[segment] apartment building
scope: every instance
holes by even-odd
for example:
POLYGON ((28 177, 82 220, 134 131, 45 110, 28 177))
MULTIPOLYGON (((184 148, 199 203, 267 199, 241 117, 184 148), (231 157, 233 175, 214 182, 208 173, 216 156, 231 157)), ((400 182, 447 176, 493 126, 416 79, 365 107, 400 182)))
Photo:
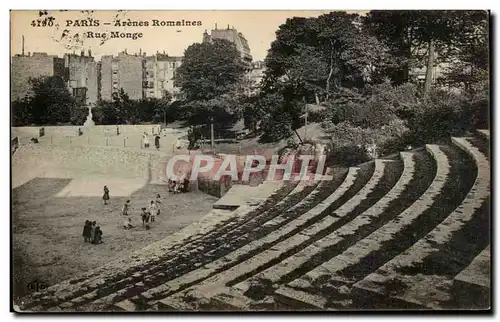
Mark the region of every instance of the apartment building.
POLYGON ((122 88, 128 94, 131 99, 137 100, 145 98, 161 98, 165 97, 167 91, 172 94, 178 91, 174 86, 175 71, 182 64, 182 57, 174 57, 159 53, 149 56, 145 53, 133 54, 129 54, 123 52, 116 56, 104 56, 101 58, 100 77, 100 98, 103 100, 112 100, 113 96, 122 88))
POLYGON ((242 33, 237 31, 234 27, 227 26, 227 29, 218 29, 216 24, 214 29, 211 30, 211 34, 208 34, 206 30, 203 35, 203 42, 209 42, 213 39, 225 39, 235 44, 236 47, 240 53, 242 59, 247 65, 250 71, 252 67, 251 64, 253 58, 252 57, 250 49, 248 42, 242 33))
POLYGON ((90 49, 87 56, 82 51, 80 55, 72 54, 64 54, 65 79, 67 82, 68 88, 79 104, 86 105, 88 104, 93 105, 98 101, 98 64, 92 56, 90 49))
POLYGON ((42 53, 34 52, 36 53, 25 55, 23 54, 12 57, 11 64, 11 100, 21 99, 30 94, 31 88, 29 81, 30 78, 35 78, 45 76, 58 76, 64 79, 65 75, 65 63, 63 58, 42 53))
POLYGON ((143 98, 143 56, 132 55, 124 51, 115 56, 109 55, 101 57, 100 78, 100 99, 110 101, 122 88, 128 95, 130 99, 138 100, 143 98))
POLYGON ((174 86, 174 80, 176 73, 177 68, 181 66, 182 62, 182 57, 176 56, 169 56, 165 54, 157 54, 155 67, 156 67, 155 90, 155 97, 159 98, 165 96, 165 92, 169 92, 170 94, 174 94, 179 92, 179 88, 174 86))

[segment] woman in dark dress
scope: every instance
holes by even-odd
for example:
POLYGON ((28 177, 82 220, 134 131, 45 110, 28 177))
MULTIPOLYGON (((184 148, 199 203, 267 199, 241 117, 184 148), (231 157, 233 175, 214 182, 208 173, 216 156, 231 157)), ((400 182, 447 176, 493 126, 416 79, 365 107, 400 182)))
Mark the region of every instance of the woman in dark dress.
POLYGON ((104 192, 103 196, 104 204, 107 205, 107 201, 110 199, 109 194, 109 190, 106 185, 105 187, 104 185, 104 192))
POLYGON ((155 137, 155 146, 158 151, 160 147, 160 136, 157 134, 155 137))
POLYGON ((91 224, 89 220, 86 220, 85 223, 83 230, 84 243, 85 242, 90 241, 90 234, 91 224))

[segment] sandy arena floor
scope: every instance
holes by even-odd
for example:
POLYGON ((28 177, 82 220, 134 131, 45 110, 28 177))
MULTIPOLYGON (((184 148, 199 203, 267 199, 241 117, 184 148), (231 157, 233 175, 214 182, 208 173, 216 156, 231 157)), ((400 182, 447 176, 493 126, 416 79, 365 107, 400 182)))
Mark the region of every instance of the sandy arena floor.
POLYGON ((166 186, 149 184, 133 192, 131 196, 113 197, 113 189, 110 185, 111 199, 110 205, 104 205, 99 193, 78 196, 61 194, 70 185, 71 179, 36 178, 13 190, 12 238, 14 258, 14 296, 21 296, 27 293, 27 284, 35 280, 50 285, 60 282, 82 272, 101 265, 155 242, 199 219, 209 212, 216 198, 200 192, 172 195, 166 190, 166 186), (147 205, 158 192, 164 198, 160 215, 149 231, 142 227, 140 217, 140 208, 147 205), (103 244, 95 245, 84 242, 82 233, 85 220, 96 221, 103 231, 103 244), (131 199, 133 208, 130 216, 135 227, 128 231, 122 228, 123 218, 120 211, 126 199, 131 199))

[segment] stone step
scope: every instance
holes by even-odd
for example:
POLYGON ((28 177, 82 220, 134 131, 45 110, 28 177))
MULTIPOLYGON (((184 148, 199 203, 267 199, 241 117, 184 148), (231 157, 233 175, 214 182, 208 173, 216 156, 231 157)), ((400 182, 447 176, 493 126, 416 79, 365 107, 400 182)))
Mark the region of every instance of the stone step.
POLYGON ((294 289, 286 286, 281 286, 275 291, 274 296, 277 301, 288 305, 299 310, 309 309, 310 310, 321 310, 319 311, 330 310, 326 308, 327 300, 323 297, 312 294, 299 290, 294 289))
MULTIPOLYGON (((485 199, 489 197, 490 173, 489 164, 484 155, 464 139, 453 138, 458 143, 473 156, 479 171, 471 190, 460 205, 450 215, 430 232, 411 247, 385 264, 376 271, 355 284, 354 288, 363 288, 365 295, 369 291, 383 295, 391 293, 391 298, 395 298, 422 306, 429 306, 433 308, 440 308, 440 302, 450 297, 441 288, 448 278, 446 273, 440 278, 436 276, 429 276, 426 282, 426 276, 430 274, 423 272, 429 264, 425 264, 426 259, 441 251, 446 251, 443 245, 449 244, 453 236, 469 222, 473 219, 473 215, 482 205, 485 199), (390 292, 390 289, 395 281, 402 287, 390 292), (422 284, 427 288, 424 294, 420 288, 422 284), (411 274, 404 274, 406 270, 411 270, 411 274)), ((447 249, 454 248, 453 259, 443 265, 452 263, 468 257, 466 253, 460 254, 460 249, 463 253, 470 251, 458 245, 449 245, 447 249)), ((445 267, 441 270, 452 271, 445 267)), ((433 270, 437 270, 435 262, 433 270)))
POLYGON ((489 309, 491 305, 491 252, 489 244, 480 254, 476 256, 470 264, 454 278, 454 286, 459 307, 466 309, 489 309))
POLYGON ((395 218, 368 236, 346 250, 342 254, 338 255, 317 267, 300 278, 289 283, 288 286, 294 288, 312 288, 321 280, 323 285, 325 279, 330 280, 340 279, 335 283, 346 284, 350 280, 338 275, 341 271, 358 264, 364 259, 374 252, 380 250, 385 242, 392 240, 398 233, 409 226, 433 204, 435 198, 440 194, 445 182, 446 177, 448 176, 450 167, 447 156, 442 152, 438 146, 432 145, 426 145, 428 152, 435 158, 437 165, 437 171, 433 181, 422 196, 404 211, 395 218))
POLYGON ((477 133, 484 138, 489 140, 490 138, 490 131, 486 129, 479 129, 478 128, 477 133))
POLYGON ((249 204, 256 205, 263 201, 276 190, 276 186, 282 184, 279 182, 270 181, 266 181, 260 185, 254 187, 247 185, 240 184, 236 184, 232 185, 230 189, 223 196, 211 206, 215 209, 229 209, 233 210, 237 208, 242 205, 249 204))
MULTIPOLYGON (((239 272, 246 272, 254 267, 247 264, 248 261, 242 262, 242 259, 250 253, 254 252, 260 248, 278 241, 282 236, 292 233, 312 222, 319 216, 329 209, 329 206, 341 197, 354 183, 359 168, 351 168, 343 182, 333 193, 320 203, 303 215, 277 230, 238 249, 215 261, 156 287, 149 289, 140 295, 146 300, 151 300, 152 297, 160 298, 162 294, 170 294, 177 292, 190 285, 195 284, 221 271, 225 278, 232 277, 238 277, 239 272), (224 269, 233 266, 229 271, 224 271, 224 269)), ((331 225, 336 220, 328 217, 321 222, 310 227, 310 233, 313 234, 318 231, 331 225)), ((258 259, 253 262, 257 267, 266 262, 267 258, 258 257, 258 259)), ((299 244, 310 237, 300 233, 297 238, 299 244)), ((220 274, 217 274, 205 282, 209 284, 220 279, 220 274)), ((307 203, 307 198, 301 202, 307 203)), ((219 285, 222 283, 215 283, 219 285)))
MULTIPOLYGON (((389 203, 398 198, 406 188, 413 177, 415 170, 414 162, 412 153, 402 152, 400 157, 403 159, 404 167, 403 172, 394 186, 386 195, 365 211, 347 224, 297 253, 287 258, 283 261, 273 266, 245 281, 238 283, 234 287, 242 292, 248 291, 252 285, 258 285, 262 283, 269 285, 277 285, 286 276, 300 268, 305 264, 331 248, 346 240, 346 236, 359 235, 358 229, 363 226, 368 225, 378 217, 383 214, 389 203)), ((374 175, 370 181, 355 197, 360 198, 351 198, 345 205, 338 209, 335 213, 344 215, 352 211, 354 205, 364 198, 375 187, 374 183, 379 183, 380 175, 374 175)))

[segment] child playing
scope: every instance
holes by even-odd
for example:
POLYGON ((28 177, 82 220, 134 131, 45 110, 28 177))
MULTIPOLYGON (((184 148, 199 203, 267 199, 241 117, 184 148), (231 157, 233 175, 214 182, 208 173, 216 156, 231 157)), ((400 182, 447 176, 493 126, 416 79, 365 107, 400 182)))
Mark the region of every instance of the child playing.
POLYGON ((107 205, 107 201, 110 199, 109 194, 109 190, 106 185, 105 187, 104 185, 104 192, 103 196, 104 204, 107 205))
POLYGON ((128 214, 129 209, 130 211, 130 200, 127 200, 122 209, 122 215, 127 216, 128 214))
POLYGON ((133 225, 131 223, 131 218, 129 218, 126 220, 125 221, 123 225, 125 229, 129 229, 133 228, 133 225))
POLYGON ((161 203, 162 198, 161 198, 160 194, 157 194, 156 199, 157 211, 157 215, 161 214, 160 213, 160 205, 162 202, 161 203))
POLYGON ((149 207, 149 212, 151 216, 151 222, 154 222, 158 211, 158 208, 155 202, 155 201, 152 200, 149 207))
POLYGON ((141 209, 142 211, 141 215, 142 223, 143 226, 148 223, 149 223, 149 219, 150 215, 147 211, 146 213, 146 207, 142 207, 141 209))

